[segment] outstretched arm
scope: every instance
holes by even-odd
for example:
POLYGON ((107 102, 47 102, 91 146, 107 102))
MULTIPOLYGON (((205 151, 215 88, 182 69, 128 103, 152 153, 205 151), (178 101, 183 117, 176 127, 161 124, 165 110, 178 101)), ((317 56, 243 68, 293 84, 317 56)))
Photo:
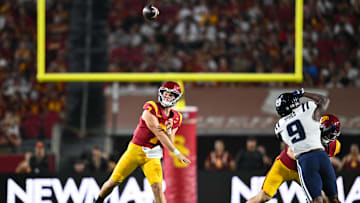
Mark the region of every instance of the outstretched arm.
POLYGON ((317 107, 314 112, 313 118, 316 120, 320 120, 321 116, 325 113, 329 106, 330 100, 327 96, 319 95, 321 94, 305 92, 303 88, 296 90, 292 93, 299 98, 303 96, 304 96, 313 100, 317 105, 317 107))
POLYGON ((311 99, 315 101, 317 105, 317 107, 314 112, 313 118, 316 120, 320 120, 321 116, 325 113, 329 106, 330 100, 328 97, 324 96, 319 94, 313 93, 304 92, 304 96, 311 99))
POLYGON ((161 127, 159 122, 157 118, 148 111, 146 110, 144 110, 142 116, 142 118, 145 122, 147 126, 150 130, 159 140, 162 144, 164 146, 170 151, 174 153, 179 160, 183 163, 189 164, 191 162, 187 158, 178 151, 167 135, 163 130, 161 127))

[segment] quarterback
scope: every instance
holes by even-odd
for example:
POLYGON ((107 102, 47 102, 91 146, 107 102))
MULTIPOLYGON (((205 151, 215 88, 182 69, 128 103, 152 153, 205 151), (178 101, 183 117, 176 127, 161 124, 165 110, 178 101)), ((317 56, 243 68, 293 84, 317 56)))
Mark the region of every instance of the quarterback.
MULTIPOLYGON (((287 145, 281 152, 279 156, 275 160, 271 168, 268 172, 266 176, 261 190, 258 194, 247 201, 249 203, 260 203, 265 202, 271 199, 274 195, 277 190, 283 182, 288 181, 296 181, 300 184, 299 177, 297 171, 297 166, 293 151, 287 145)), ((321 125, 322 139, 322 143, 325 147, 325 151, 327 152, 330 157, 332 157, 339 153, 341 145, 337 138, 340 134, 340 123, 338 119, 332 115, 328 114, 321 117, 320 121, 321 125)))
POLYGON ((110 177, 103 185, 99 195, 95 203, 102 203, 107 196, 112 192, 113 188, 119 184, 131 173, 138 167, 142 169, 151 186, 154 195, 155 203, 165 203, 165 197, 162 188, 162 178, 163 180, 162 168, 160 160, 163 154, 162 148, 163 146, 173 153, 184 164, 189 164, 190 160, 180 153, 179 149, 176 149, 173 143, 174 142, 175 134, 182 122, 182 115, 173 109, 172 108, 178 101, 182 95, 180 87, 176 82, 167 81, 158 89, 158 102, 150 101, 146 102, 143 107, 143 111, 138 124, 133 134, 133 138, 129 144, 127 149, 123 155, 122 155, 110 177))

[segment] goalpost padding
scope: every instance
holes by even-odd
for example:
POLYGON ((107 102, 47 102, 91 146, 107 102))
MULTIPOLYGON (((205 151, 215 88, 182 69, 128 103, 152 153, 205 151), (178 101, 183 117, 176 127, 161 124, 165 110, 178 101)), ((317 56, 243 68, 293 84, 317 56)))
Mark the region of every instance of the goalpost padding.
POLYGON ((37 3, 37 80, 40 82, 79 82, 83 81, 94 82, 100 82, 104 81, 108 82, 112 81, 131 82, 158 82, 168 80, 195 81, 208 81, 231 82, 302 82, 303 78, 302 56, 303 40, 303 0, 296 0, 295 13, 295 69, 294 73, 205 73, 143 73, 111 73, 107 72, 99 73, 46 73, 45 68, 45 27, 46 23, 45 18, 45 0, 38 0, 37 3))
POLYGON ((192 106, 189 106, 179 110, 183 116, 183 121, 177 132, 176 132, 174 144, 177 149, 184 155, 190 159, 191 163, 187 165, 182 164, 176 157, 174 154, 165 149, 164 152, 163 164, 164 168, 164 177, 166 185, 166 189, 165 194, 167 202, 172 203, 197 203, 197 187, 197 133, 196 135, 198 111, 196 107, 192 106))

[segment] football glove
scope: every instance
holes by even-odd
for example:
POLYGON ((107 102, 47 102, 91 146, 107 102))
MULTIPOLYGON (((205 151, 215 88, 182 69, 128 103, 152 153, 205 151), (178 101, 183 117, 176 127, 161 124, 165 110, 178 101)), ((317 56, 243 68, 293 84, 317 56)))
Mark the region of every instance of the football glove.
POLYGON ((304 88, 303 88, 296 90, 291 93, 298 98, 299 98, 303 97, 304 93, 304 88))

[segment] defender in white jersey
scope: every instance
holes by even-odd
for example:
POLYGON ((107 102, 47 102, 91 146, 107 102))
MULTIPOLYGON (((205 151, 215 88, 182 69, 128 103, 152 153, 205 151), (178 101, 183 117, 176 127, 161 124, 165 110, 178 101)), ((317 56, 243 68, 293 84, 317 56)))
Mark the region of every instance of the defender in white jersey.
POLYGON ((281 94, 276 101, 276 109, 281 118, 275 126, 275 133, 278 138, 286 143, 294 152, 297 160, 298 170, 301 185, 306 195, 309 202, 322 202, 321 189, 323 188, 325 193, 329 198, 329 202, 340 202, 337 197, 336 176, 333 168, 321 142, 320 119, 321 115, 326 111, 329 105, 329 99, 322 95, 304 92, 304 88, 293 92, 281 94), (298 99, 303 96, 307 97, 313 100, 301 104, 298 99))
POLYGON ((320 128, 320 123, 318 120, 314 120, 312 115, 317 107, 314 101, 310 101, 301 104, 296 108, 288 115, 281 118, 276 125, 275 129, 275 133, 277 134, 281 133, 283 141, 289 145, 294 152, 295 156, 313 150, 320 149, 324 150, 320 137, 321 133, 320 128))

